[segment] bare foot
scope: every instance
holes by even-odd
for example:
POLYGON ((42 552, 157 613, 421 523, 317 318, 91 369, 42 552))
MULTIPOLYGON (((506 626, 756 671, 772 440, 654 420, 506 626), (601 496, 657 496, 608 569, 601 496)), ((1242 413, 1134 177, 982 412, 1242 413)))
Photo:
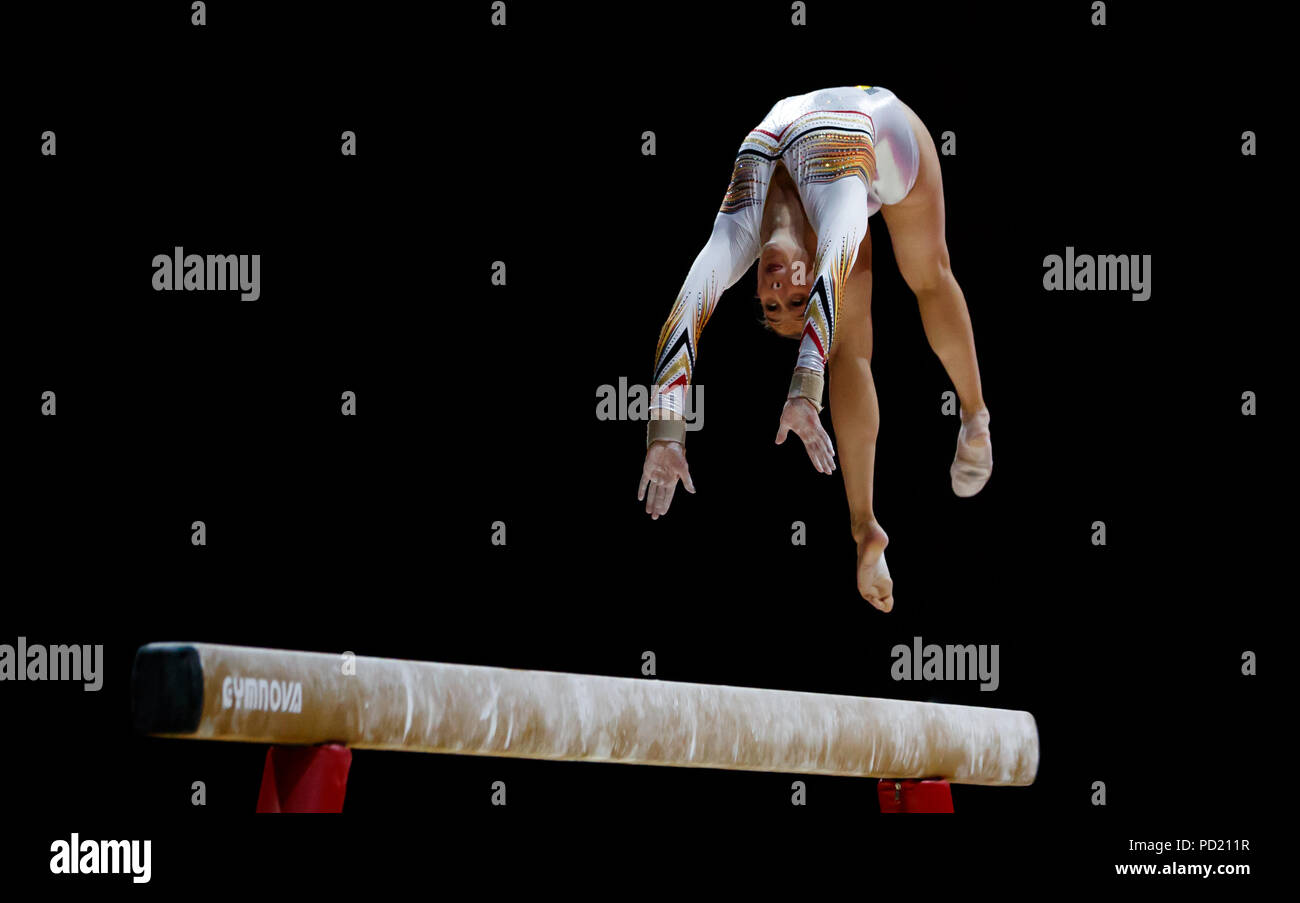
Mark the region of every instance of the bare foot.
POLYGON ((962 424, 959 433, 956 451, 950 470, 953 492, 960 497, 969 497, 979 493, 990 477, 993 464, 989 432, 989 415, 986 406, 971 416, 963 410, 961 414, 962 424))
POLYGON ((874 520, 858 534, 857 582, 860 595, 878 609, 887 613, 892 609, 894 601, 892 593, 893 585, 884 557, 884 551, 889 541, 888 536, 874 520))

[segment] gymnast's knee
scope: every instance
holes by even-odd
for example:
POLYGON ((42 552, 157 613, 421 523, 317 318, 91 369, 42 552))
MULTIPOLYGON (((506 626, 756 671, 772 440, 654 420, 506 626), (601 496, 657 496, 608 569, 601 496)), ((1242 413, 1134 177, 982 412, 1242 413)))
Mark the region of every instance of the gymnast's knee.
POLYGON ((945 248, 942 252, 927 260, 924 264, 907 267, 903 272, 904 280, 920 301, 944 293, 957 283, 951 268, 948 252, 945 248))

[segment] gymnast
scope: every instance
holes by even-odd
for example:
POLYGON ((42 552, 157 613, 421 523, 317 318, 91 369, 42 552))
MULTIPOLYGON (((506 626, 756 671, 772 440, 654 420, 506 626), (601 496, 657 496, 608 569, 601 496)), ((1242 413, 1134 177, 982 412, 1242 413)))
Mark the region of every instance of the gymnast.
POLYGON ((740 146, 728 188, 708 241, 695 260, 659 337, 645 461, 637 495, 654 520, 668 512, 679 478, 687 491, 694 492, 685 457, 685 404, 700 335, 722 292, 737 282, 757 257, 757 293, 767 329, 800 342, 797 363, 774 441, 781 445, 791 431, 799 437, 818 472, 835 472, 835 450, 819 419, 825 377, 829 376, 829 404, 838 440, 857 556, 857 585, 861 596, 883 612, 893 609, 893 584, 883 554, 889 539, 873 513, 873 472, 879 413, 871 368, 871 246, 867 219, 879 209, 884 215, 901 275, 916 296, 926 336, 957 391, 961 423, 950 474, 953 491, 962 498, 979 493, 992 473, 992 448, 971 323, 964 296, 951 271, 944 229, 944 204, 938 155, 931 135, 915 113, 884 87, 858 86, 821 90, 780 100, 740 146))

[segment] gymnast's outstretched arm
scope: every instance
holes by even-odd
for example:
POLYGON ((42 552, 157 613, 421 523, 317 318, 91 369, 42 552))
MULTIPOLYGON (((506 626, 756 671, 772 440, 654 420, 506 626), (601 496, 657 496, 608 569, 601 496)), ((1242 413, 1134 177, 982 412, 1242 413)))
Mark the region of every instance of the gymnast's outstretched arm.
POLYGON ((826 146, 823 136, 813 136, 812 145, 793 156, 799 161, 794 175, 811 225, 817 233, 818 243, 813 270, 814 283, 809 298, 797 364, 779 426, 777 441, 779 445, 790 430, 801 436, 818 470, 829 473, 834 469, 829 460, 833 452, 816 416, 821 409, 825 373, 840 315, 841 297, 867 230, 868 210, 868 179, 874 167, 871 144, 859 141, 855 146, 826 146))
POLYGON ((742 277, 757 256, 760 217, 772 163, 762 158, 742 152, 736 161, 732 179, 707 243, 696 257, 659 336, 655 360, 654 389, 647 435, 647 452, 637 498, 646 500, 646 511, 655 519, 668 511, 679 478, 690 492, 694 492, 684 454, 686 393, 690 387, 700 336, 722 293, 742 277))

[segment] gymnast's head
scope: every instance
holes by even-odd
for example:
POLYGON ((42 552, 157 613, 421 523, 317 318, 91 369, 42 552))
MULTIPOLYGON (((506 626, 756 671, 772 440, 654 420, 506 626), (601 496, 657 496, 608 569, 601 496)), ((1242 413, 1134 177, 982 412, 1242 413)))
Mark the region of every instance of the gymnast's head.
POLYGON ((810 289, 808 282, 812 267, 812 260, 806 249, 786 232, 775 234, 761 248, 757 271, 757 299, 761 309, 762 323, 769 330, 785 337, 798 339, 802 333, 810 289))

